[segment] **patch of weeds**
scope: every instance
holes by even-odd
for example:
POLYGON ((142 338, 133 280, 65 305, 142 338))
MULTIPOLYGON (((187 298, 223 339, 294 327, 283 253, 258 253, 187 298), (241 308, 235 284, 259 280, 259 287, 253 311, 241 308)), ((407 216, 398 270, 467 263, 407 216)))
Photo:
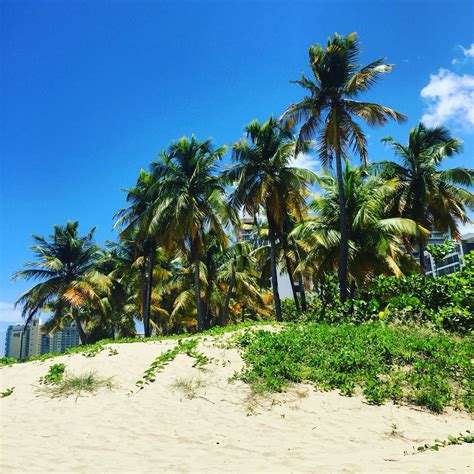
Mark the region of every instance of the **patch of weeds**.
POLYGON ((56 385, 62 381, 64 374, 66 366, 62 363, 56 364, 51 365, 49 369, 47 374, 39 379, 39 383, 46 385, 56 385))
POLYGON ((108 351, 108 356, 112 356, 120 354, 119 353, 117 349, 108 347, 107 349, 108 351))
POLYGON ((279 332, 261 331, 247 331, 241 334, 238 340, 246 366, 240 376, 257 393, 281 391, 292 383, 311 382, 317 389, 324 390, 338 389, 342 395, 352 396, 358 389, 362 391, 367 401, 374 404, 381 404, 388 400, 398 403, 409 403, 419 405, 437 413, 441 412, 448 405, 461 406, 472 412, 473 388, 469 382, 473 375, 471 361, 474 357, 473 336, 455 336, 414 327, 389 327, 381 323, 367 323, 356 325, 347 323, 329 324, 308 323, 288 325, 286 329, 279 332))
POLYGON ((0 392, 0 398, 4 398, 10 396, 14 391, 15 387, 11 387, 9 388, 8 388, 2 392, 0 392))
POLYGON ((181 392, 184 396, 186 398, 191 400, 196 396, 199 389, 206 386, 206 381, 202 379, 196 379, 192 377, 187 378, 183 377, 178 377, 171 386, 171 390, 181 392))
POLYGON ((467 431, 466 434, 462 434, 461 432, 459 436, 453 436, 449 435, 447 440, 442 440, 436 439, 434 444, 426 444, 413 449, 414 451, 413 453, 409 453, 405 451, 404 455, 412 454, 416 454, 424 452, 430 450, 435 451, 439 451, 439 449, 452 445, 458 445, 466 443, 474 443, 474 435, 467 431))
POLYGON ((41 391, 53 398, 75 396, 77 398, 85 394, 94 394, 99 390, 103 388, 111 390, 114 386, 111 378, 104 378, 97 375, 93 372, 86 373, 88 374, 74 375, 70 375, 66 374, 58 383, 43 387, 41 391))

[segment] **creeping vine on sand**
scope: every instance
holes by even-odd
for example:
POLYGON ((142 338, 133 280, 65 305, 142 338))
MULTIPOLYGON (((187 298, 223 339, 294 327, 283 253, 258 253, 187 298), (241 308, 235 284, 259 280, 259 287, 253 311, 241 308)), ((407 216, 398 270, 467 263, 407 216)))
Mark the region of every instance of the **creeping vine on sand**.
POLYGON ((161 354, 157 357, 155 359, 144 373, 141 379, 138 380, 135 385, 141 389, 146 385, 155 381, 157 373, 162 370, 170 362, 175 359, 178 354, 183 353, 195 359, 194 367, 205 365, 208 361, 208 358, 202 353, 198 352, 196 348, 199 341, 197 338, 183 341, 184 340, 179 340, 177 345, 173 348, 161 354))

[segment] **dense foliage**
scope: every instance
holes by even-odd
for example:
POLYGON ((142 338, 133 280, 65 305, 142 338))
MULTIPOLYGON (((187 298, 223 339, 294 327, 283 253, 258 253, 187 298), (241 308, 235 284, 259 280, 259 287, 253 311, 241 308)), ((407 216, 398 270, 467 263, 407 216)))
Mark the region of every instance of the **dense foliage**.
MULTIPOLYGON (((65 352, 92 357, 106 350, 111 357, 119 352, 106 343, 148 341, 168 336, 180 339, 193 333, 210 334, 234 329, 236 323, 288 321, 290 328, 279 333, 248 333, 240 339, 248 367, 242 376, 258 390, 280 390, 289 382, 309 380, 322 389, 337 388, 347 395, 362 390, 369 402, 412 402, 438 412, 450 404, 472 410, 469 383, 472 378, 472 339, 465 335, 474 327, 474 256, 466 257, 466 266, 457 274, 432 278, 422 276, 430 230, 449 231, 449 238, 460 239, 460 223, 469 222, 468 211, 474 209, 474 170, 446 167, 442 161, 461 152, 461 142, 444 127, 413 126, 406 145, 385 138, 398 160, 369 164, 366 127, 406 120, 406 116, 382 104, 362 101, 364 94, 394 67, 382 59, 360 66, 361 46, 355 33, 345 36, 336 34, 323 46, 315 44, 308 49, 308 73, 296 82, 306 96, 286 109, 280 119, 252 120, 244 129, 244 137, 229 145, 216 146, 211 139, 199 140, 194 135, 171 142, 126 191, 126 204, 114 216, 118 237, 101 248, 94 240, 94 229, 82 236, 75 220, 56 227, 49 237, 34 236, 33 258, 14 277, 36 282, 17 300, 27 324, 41 312, 51 316, 45 327, 52 332, 74 323, 79 331, 82 346, 65 352), (298 165, 307 162, 305 154, 317 154, 323 169, 317 174, 298 165), (279 274, 289 280, 294 298, 280 302, 279 274), (144 338, 137 338, 136 320, 143 322, 144 338), (231 151, 231 164, 225 165, 227 149, 231 151), (351 163, 351 158, 364 163, 360 166, 351 163)), ((66 377, 63 364, 55 364, 43 380, 59 396, 111 386, 109 381, 90 374, 66 377)), ((196 335, 154 359, 137 386, 151 382, 165 364, 183 351, 201 364, 206 360, 196 349, 196 335)), ((441 264, 451 247, 428 248, 441 264)), ((59 354, 43 354, 28 360, 43 360, 59 354)), ((0 366, 17 361, 2 357, 0 366)))
POLYGON ((361 390, 365 398, 371 403, 380 404, 386 400, 413 403, 439 413, 448 405, 464 407, 470 411, 474 410, 471 384, 473 373, 471 361, 474 356, 472 337, 459 338, 414 328, 388 327, 380 323, 367 323, 352 325, 347 323, 329 324, 308 323, 295 325, 279 332, 260 331, 244 333, 240 340, 243 350, 243 356, 247 365, 242 374, 242 378, 253 386, 256 391, 280 391, 290 382, 312 382, 319 390, 339 389, 343 395, 352 395, 361 390))
POLYGON ((337 281, 334 276, 326 278, 325 282, 320 286, 318 294, 309 299, 309 309, 306 315, 297 310, 291 299, 283 302, 283 315, 285 321, 309 321, 332 322, 346 321, 359 322, 380 320, 387 322, 396 322, 406 325, 415 324, 441 328, 452 331, 467 332, 474 328, 474 251, 465 256, 465 265, 460 272, 435 278, 431 278, 418 274, 398 277, 382 275, 372 279, 369 286, 358 294, 354 299, 343 304, 338 298, 337 281))

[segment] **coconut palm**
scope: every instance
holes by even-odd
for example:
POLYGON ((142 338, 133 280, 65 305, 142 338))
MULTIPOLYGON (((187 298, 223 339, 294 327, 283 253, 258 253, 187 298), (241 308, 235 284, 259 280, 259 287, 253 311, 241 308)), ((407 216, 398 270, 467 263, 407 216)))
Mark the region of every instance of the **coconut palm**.
MULTIPOLYGON (((281 273, 288 275, 296 309, 306 313, 306 298, 303 272, 297 269, 300 262, 301 249, 298 248, 297 243, 289 234, 294 227, 296 223, 289 215, 284 224, 283 229, 278 235, 278 242, 276 245, 277 265, 281 273), (298 296, 299 292, 300 298, 298 296)), ((269 233, 267 223, 263 223, 252 227, 253 232, 258 236, 258 242, 260 243, 254 251, 254 255, 260 267, 263 278, 270 278, 271 273, 270 264, 271 248, 268 238, 269 233)))
POLYGON ((255 260, 251 254, 252 249, 249 243, 242 241, 236 241, 224 254, 223 262, 219 269, 218 277, 219 281, 225 284, 227 288, 225 295, 225 300, 222 307, 220 322, 223 327, 227 324, 228 318, 229 305, 233 294, 254 293, 254 299, 258 299, 260 293, 257 282, 258 274, 255 260))
MULTIPOLYGON (((233 159, 236 163, 224 173, 225 179, 236 186, 230 197, 230 206, 240 211, 242 207, 248 215, 255 216, 261 212, 265 214, 268 222, 269 238, 271 249, 271 276, 276 318, 278 322, 282 320, 280 301, 277 277, 277 265, 276 242, 278 235, 282 230, 288 214, 299 220, 303 214, 306 204, 304 195, 308 185, 315 177, 311 171, 292 166, 292 162, 295 157, 297 142, 291 130, 278 124, 276 120, 271 117, 267 122, 261 124, 256 120, 252 121, 245 129, 247 139, 241 140, 233 145, 233 159)), ((308 142, 301 142, 300 150, 308 148, 308 142)))
MULTIPOLYGON (((383 142, 390 146, 398 158, 398 162, 386 161, 374 164, 374 168, 380 170, 385 178, 398 178, 398 187, 392 202, 392 214, 409 218, 429 229, 436 229, 442 231, 450 231, 452 238, 456 239, 460 237, 458 224, 468 222, 466 208, 473 209, 474 203, 474 195, 463 187, 471 187, 474 182, 474 170, 460 167, 448 169, 440 169, 445 159, 462 151, 462 144, 460 140, 453 138, 445 127, 439 127, 429 128, 421 123, 410 130, 408 144, 404 146, 390 137, 383 138, 383 142)), ((420 265, 425 268, 424 252, 426 243, 424 238, 418 239, 420 265)))
POLYGON ((326 47, 315 44, 309 48, 310 65, 314 80, 309 79, 303 74, 300 80, 294 81, 308 93, 302 100, 289 106, 282 116, 280 120, 302 124, 299 134, 299 142, 316 137, 318 144, 318 153, 324 167, 335 161, 339 189, 340 209, 340 234, 341 242, 338 268, 341 300, 345 300, 347 295, 348 221, 345 201, 342 164, 350 149, 365 162, 367 161, 367 139, 357 119, 371 126, 384 124, 391 119, 402 121, 406 117, 393 110, 382 105, 357 100, 358 96, 369 89, 382 75, 391 71, 393 65, 384 63, 382 58, 362 67, 358 63, 361 50, 356 33, 345 36, 335 34, 333 38, 329 38, 326 47))
POLYGON ((102 255, 100 248, 93 241, 94 228, 84 236, 79 236, 78 229, 78 222, 69 222, 64 226, 54 225, 54 234, 47 239, 36 235, 32 236, 36 244, 31 247, 38 260, 24 264, 26 268, 14 274, 14 279, 43 280, 27 291, 15 303, 23 305, 22 314, 26 319, 25 328, 32 318, 40 311, 54 306, 55 313, 52 317, 57 317, 70 311, 73 319, 76 324, 82 345, 87 342, 87 337, 82 324, 86 309, 92 307, 97 311, 102 311, 102 295, 107 292, 110 285, 110 279, 97 270, 97 264, 102 255))
POLYGON ((115 216, 116 220, 114 227, 122 228, 119 238, 132 244, 134 256, 133 268, 140 272, 141 313, 144 329, 145 337, 149 337, 151 333, 150 321, 151 303, 151 297, 153 285, 153 269, 155 264, 157 243, 155 238, 150 232, 150 222, 152 218, 152 208, 156 200, 154 183, 154 177, 142 169, 135 186, 127 190, 127 201, 129 205, 117 212, 115 216))
MULTIPOLYGON (((343 177, 348 223, 348 242, 349 246, 348 271, 351 282, 362 288, 374 275, 389 274, 402 275, 404 265, 410 265, 410 260, 402 250, 403 238, 423 236, 427 231, 410 219, 389 216, 388 205, 398 185, 397 179, 387 181, 379 177, 370 175, 364 168, 352 167, 346 162, 343 177)), ((317 286, 326 276, 334 273, 338 266, 339 248, 341 244, 341 234, 339 228, 339 186, 337 177, 324 171, 318 178, 318 182, 324 193, 316 196, 310 206, 316 216, 296 226, 291 235, 307 252, 301 267, 309 274, 317 286)))
POLYGON ((222 221, 224 186, 218 174, 217 163, 223 156, 226 151, 226 147, 214 149, 210 140, 200 142, 193 135, 191 138, 183 137, 169 147, 168 151, 162 153, 160 159, 152 164, 151 168, 156 183, 154 189, 156 196, 150 228, 151 234, 159 236, 161 242, 166 249, 178 249, 189 253, 189 260, 194 268, 195 299, 197 312, 198 330, 204 330, 204 316, 201 291, 200 261, 203 233, 210 229, 222 239, 226 238, 222 221))

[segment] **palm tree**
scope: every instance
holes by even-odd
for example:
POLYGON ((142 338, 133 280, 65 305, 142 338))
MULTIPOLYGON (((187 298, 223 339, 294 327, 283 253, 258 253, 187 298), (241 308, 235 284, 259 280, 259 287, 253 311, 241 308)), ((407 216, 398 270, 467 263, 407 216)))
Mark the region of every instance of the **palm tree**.
POLYGON ((329 38, 326 47, 315 44, 309 48, 310 67, 315 79, 309 79, 303 74, 300 80, 293 81, 309 93, 300 101, 289 106, 280 119, 294 123, 303 123, 299 132, 299 142, 317 137, 318 145, 318 153, 323 166, 329 166, 335 159, 339 193, 341 243, 338 268, 341 300, 345 301, 347 294, 348 223, 344 191, 342 162, 348 155, 350 147, 364 162, 367 162, 367 139, 357 119, 371 126, 385 124, 390 118, 399 121, 406 120, 404 116, 393 110, 382 105, 356 100, 359 95, 369 89, 382 75, 391 71, 394 65, 384 63, 382 58, 362 67, 358 63, 361 49, 355 32, 345 37, 336 33, 333 39, 329 38))
POLYGON ((222 219, 224 186, 217 170, 217 163, 223 156, 226 151, 226 146, 214 150, 210 140, 199 142, 193 135, 191 138, 183 137, 169 147, 168 151, 162 153, 160 159, 152 164, 152 172, 156 182, 155 188, 156 196, 150 230, 153 235, 159 235, 160 241, 166 249, 180 249, 189 253, 189 260, 194 267, 195 298, 199 331, 204 330, 204 317, 201 292, 200 259, 203 233, 209 229, 222 238, 226 239, 222 219))
MULTIPOLYGON (((271 276, 276 319, 282 321, 280 301, 277 277, 277 257, 276 242, 278 235, 282 230, 288 214, 292 215, 296 220, 300 219, 306 206, 304 195, 307 188, 308 183, 313 181, 315 176, 311 171, 292 166, 292 161, 295 157, 296 147, 296 140, 290 129, 281 126, 272 117, 266 122, 262 124, 255 120, 245 127, 246 139, 233 144, 233 159, 236 163, 223 174, 228 182, 236 184, 236 188, 232 193, 230 199, 230 206, 240 211, 243 207, 245 212, 251 216, 255 216, 261 212, 265 213, 268 222, 271 251, 271 276)), ((302 143, 300 149, 307 148, 309 143, 302 143)))
MULTIPOLYGON (((306 313, 306 299, 303 272, 297 269, 300 262, 300 251, 295 240, 289 235, 295 226, 296 222, 288 216, 282 228, 284 229, 278 235, 278 242, 276 246, 277 264, 281 272, 288 275, 296 309, 306 313), (301 305, 298 296, 299 292, 301 300, 301 305)), ((254 250, 254 254, 262 270, 262 275, 270 275, 271 245, 263 243, 268 241, 268 225, 263 223, 253 230, 258 236, 258 240, 261 244, 254 250)))
POLYGON ((149 337, 151 333, 150 321, 151 305, 151 297, 153 285, 153 271, 155 263, 157 245, 155 237, 150 232, 150 222, 152 218, 152 208, 156 200, 153 176, 142 169, 135 186, 127 190, 127 200, 130 204, 116 213, 117 220, 113 226, 122 228, 119 236, 122 241, 128 241, 134 248, 134 269, 138 268, 141 276, 140 281, 140 292, 142 300, 141 307, 141 314, 144 325, 145 337, 149 337))
MULTIPOLYGON (((471 187, 474 182, 474 170, 463 168, 440 169, 445 159, 462 151, 462 144, 460 140, 453 138, 445 127, 439 127, 429 128, 421 123, 410 130, 408 144, 404 146, 390 137, 383 138, 383 142, 389 145, 395 153, 400 162, 386 161, 374 164, 374 168, 382 171, 384 177, 398 179, 398 188, 392 203, 392 214, 412 219, 427 229, 436 229, 442 231, 450 231, 452 238, 456 239, 460 237, 458 223, 469 221, 465 208, 473 209, 474 203, 474 195, 463 187, 471 187)), ((425 269, 424 253, 426 241, 423 237, 418 239, 420 265, 425 269)))
POLYGON ((91 306, 100 311, 102 302, 101 295, 108 290, 111 281, 97 270, 97 264, 102 254, 101 250, 93 241, 94 228, 84 236, 78 236, 78 222, 68 222, 65 226, 54 225, 54 234, 47 239, 36 235, 32 236, 37 244, 31 247, 38 260, 25 263, 25 269, 14 273, 14 279, 38 279, 42 281, 27 291, 15 303, 23 305, 22 314, 26 319, 25 328, 38 311, 53 307, 55 312, 53 317, 57 319, 62 315, 70 311, 77 327, 82 345, 87 342, 87 337, 82 324, 81 317, 86 309, 91 306))
MULTIPOLYGON (((343 177, 348 223, 348 241, 349 247, 348 272, 352 286, 364 287, 373 276, 381 274, 402 274, 404 265, 410 265, 410 260, 400 248, 404 238, 423 235, 427 232, 412 220, 398 217, 391 217, 387 211, 388 205, 399 183, 394 179, 387 181, 377 176, 369 175, 365 168, 353 167, 346 161, 343 177)), ((310 207, 317 216, 297 225, 291 235, 307 252, 301 267, 310 274, 315 285, 319 284, 325 277, 334 273, 338 266, 339 247, 341 246, 339 194, 338 178, 327 172, 318 177, 318 182, 324 193, 316 196, 310 207)))
POLYGON ((259 289, 256 283, 258 275, 256 268, 256 263, 251 254, 251 247, 249 243, 242 241, 236 241, 224 254, 223 262, 219 269, 218 279, 225 284, 227 288, 221 314, 220 322, 223 327, 227 324, 229 306, 232 296, 236 291, 241 294, 244 293, 252 293, 255 299, 259 299, 259 289))

